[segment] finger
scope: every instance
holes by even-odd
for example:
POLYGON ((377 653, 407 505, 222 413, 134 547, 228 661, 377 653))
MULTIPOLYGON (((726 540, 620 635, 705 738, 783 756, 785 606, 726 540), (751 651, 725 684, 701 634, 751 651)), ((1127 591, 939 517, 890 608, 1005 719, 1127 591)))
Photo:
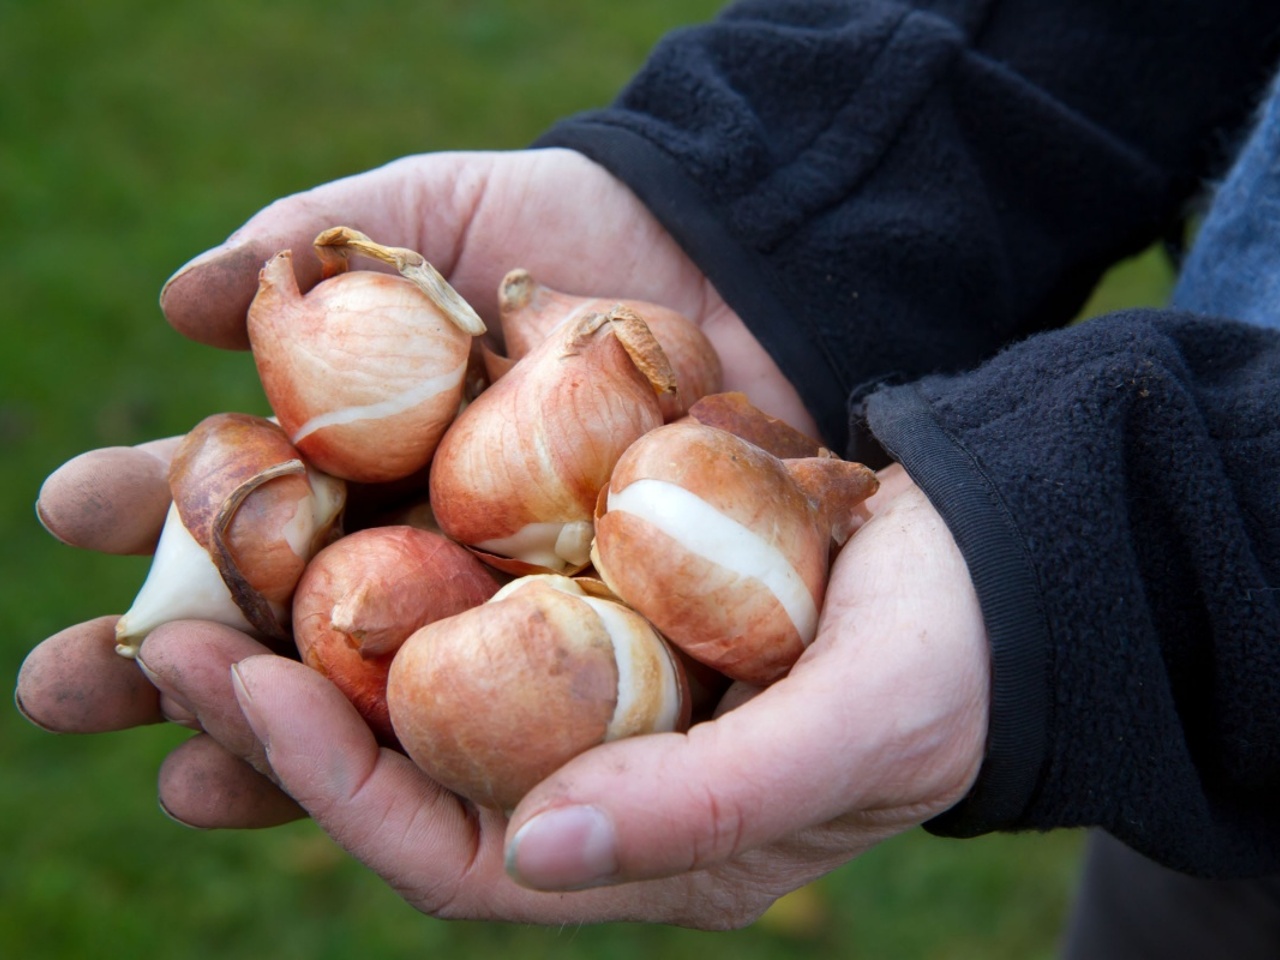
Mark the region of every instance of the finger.
POLYGON ((429 779, 405 755, 379 746, 358 713, 328 680, 303 665, 277 657, 256 655, 237 664, 234 671, 244 712, 263 741, 276 778, 327 833, 380 876, 417 909, 437 917, 548 923, 578 923, 602 920, 660 920, 697 925, 719 921, 714 898, 693 896, 693 884, 641 884, 621 892, 609 889, 586 891, 568 897, 520 888, 504 871, 502 842, 507 820, 497 812, 473 808, 429 779))
POLYGON ((153 455, 161 460, 167 467, 183 438, 179 435, 166 437, 136 444, 133 448, 153 455))
POLYGON ((450 216, 451 204, 465 211, 471 203, 457 184, 458 154, 441 154, 426 158, 409 158, 276 201, 249 220, 223 244, 202 254, 179 269, 165 284, 159 302, 166 317, 177 330, 195 341, 232 350, 249 347, 244 318, 257 290, 259 270, 269 258, 286 249, 293 251, 293 264, 302 290, 308 290, 320 277, 319 262, 312 253, 313 239, 326 228, 343 225, 363 231, 379 243, 416 249, 446 275, 455 253, 453 244, 463 225, 461 216, 450 216), (431 249, 422 249, 428 211, 433 222, 425 234, 431 249))
POLYGON ((228 751, 262 772, 269 770, 260 742, 244 718, 231 685, 230 666, 244 658, 267 652, 267 648, 250 637, 229 627, 207 621, 175 621, 158 627, 147 636, 139 649, 138 663, 165 698, 167 714, 177 720, 179 712, 194 721, 193 725, 209 734, 228 751))
POLYGON ((134 663, 115 653, 115 626, 118 616, 104 616, 67 628, 39 644, 25 659, 19 671, 14 700, 20 712, 35 725, 58 733, 89 733, 119 730, 162 721, 158 693, 134 663))
POLYGON ((981 618, 963 563, 940 520, 906 492, 851 539, 836 566, 818 640, 787 677, 713 721, 695 726, 687 734, 642 737, 609 744, 578 757, 525 798, 513 815, 507 844, 510 867, 521 881, 542 890, 673 875, 710 867, 835 819, 866 828, 845 838, 852 850, 942 811, 960 798, 976 776, 985 735, 986 650, 981 618))
POLYGON ((241 829, 277 826, 307 816, 303 810, 271 781, 205 733, 188 740, 170 753, 162 764, 158 778, 158 794, 160 805, 167 815, 185 825, 201 829, 241 829))
POLYGON ((36 514, 46 530, 59 540, 72 546, 113 554, 145 554, 153 551, 169 507, 168 462, 180 438, 172 438, 132 447, 108 447, 85 452, 64 463, 45 480, 37 497, 36 514))
POLYGON ((787 835, 834 819, 856 794, 846 775, 830 773, 827 749, 840 749, 828 729, 804 713, 815 708, 817 693, 809 689, 791 697, 782 683, 693 729, 686 735, 647 736, 608 744, 576 758, 528 795, 514 813, 509 833, 507 864, 516 881, 535 889, 564 890, 706 871, 787 835))
POLYGON ((792 844, 721 873, 703 872, 684 877, 564 893, 548 893, 515 884, 506 872, 502 853, 506 818, 496 812, 472 807, 433 782, 404 755, 378 746, 364 721, 329 681, 298 663, 271 656, 255 656, 234 667, 240 701, 257 734, 262 738, 277 779, 333 838, 392 885, 412 906, 436 917, 553 924, 623 921, 661 922, 716 929, 739 926, 758 916, 775 897, 824 871, 814 869, 813 844, 792 844))
POLYGON ((513 886, 501 874, 501 825, 485 834, 480 829, 497 815, 481 813, 478 819, 455 797, 424 776, 404 755, 382 748, 353 707, 329 681, 303 665, 277 657, 257 656, 240 661, 232 672, 244 713, 261 739, 276 780, 340 844, 397 887, 421 909, 438 914, 457 900, 456 889, 467 869, 488 874, 495 884, 513 886))

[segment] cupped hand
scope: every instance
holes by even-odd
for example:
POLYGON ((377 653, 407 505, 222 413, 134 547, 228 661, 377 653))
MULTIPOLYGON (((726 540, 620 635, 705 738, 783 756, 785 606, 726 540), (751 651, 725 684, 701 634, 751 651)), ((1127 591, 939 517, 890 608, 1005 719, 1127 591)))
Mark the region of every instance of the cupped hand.
MULTIPOLYGON (((763 691, 731 691, 734 707, 683 735, 652 736, 606 745, 576 759, 529 794, 509 817, 467 805, 426 778, 402 754, 380 748, 348 702, 323 677, 227 628, 205 623, 173 623, 151 633, 140 649, 141 672, 112 653, 110 616, 73 627, 37 646, 22 668, 17 691, 18 706, 34 722, 52 730, 91 732, 170 719, 202 731, 168 757, 160 774, 160 802, 176 819, 200 827, 263 827, 307 814, 420 910, 434 915, 551 923, 638 919, 720 929, 749 922, 778 897, 956 803, 976 778, 985 736, 988 689, 986 639, 965 565, 940 518, 900 471, 889 471, 868 522, 843 550, 833 572, 818 638, 788 677, 763 691)), ((556 150, 509 154, 441 154, 409 159, 281 201, 256 216, 224 245, 187 264, 165 287, 161 304, 174 327, 200 341, 224 347, 245 347, 244 316, 262 261, 288 246, 300 265, 316 232, 339 223, 423 253, 489 318, 499 279, 512 267, 524 266, 552 287, 662 301, 701 323, 724 359, 728 389, 742 389, 757 405, 811 432, 812 424, 795 393, 740 321, 629 191, 600 168, 574 153, 556 150)), ((56 537, 107 552, 145 552, 154 541, 163 510, 123 510, 124 500, 157 501, 156 467, 169 452, 163 445, 87 453, 86 469, 59 471, 41 497, 41 517, 56 537), (58 489, 70 477, 90 486, 58 489)))
POLYGON ((347 850, 371 867, 414 906, 431 915, 550 923, 641 919, 716 929, 750 922, 779 896, 839 866, 876 843, 943 811, 963 797, 978 773, 985 739, 988 688, 986 635, 964 563, 940 519, 917 489, 892 477, 890 497, 845 548, 835 566, 817 640, 787 677, 684 735, 656 735, 607 744, 578 757, 526 796, 509 818, 459 802, 394 751, 380 749, 352 709, 320 678, 299 665, 270 655, 247 658, 234 667, 236 694, 276 780, 347 850))
POLYGON ((496 318, 498 284, 509 270, 522 266, 547 286, 577 294, 649 300, 678 310, 700 325, 721 356, 728 390, 741 390, 759 407, 816 437, 816 426, 798 395, 754 337, 678 245, 623 183, 578 153, 561 149, 523 151, 434 153, 404 158, 382 167, 279 200, 256 215, 223 244, 195 258, 172 277, 162 290, 161 307, 174 328, 197 341, 226 348, 248 347, 244 318, 257 286, 259 268, 274 254, 289 247, 304 290, 319 279, 319 266, 310 244, 323 229, 342 224, 359 230, 381 243, 415 249, 434 265, 488 322, 496 318))
MULTIPOLYGON (((980 767, 986 728, 988 674, 985 632, 965 565, 943 523, 922 494, 894 467, 872 506, 872 518, 847 544, 834 567, 818 638, 787 678, 760 692, 734 691, 735 706, 683 735, 658 735, 608 744, 580 756, 530 793, 510 816, 473 807, 439 787, 399 753, 380 747, 347 701, 322 677, 297 663, 269 654, 235 631, 209 624, 175 623, 154 632, 142 646, 141 661, 161 694, 159 705, 129 707, 131 718, 163 714, 207 731, 169 759, 161 778, 161 802, 175 817, 203 826, 261 826, 305 812, 417 908, 432 915, 545 923, 639 920, 721 929, 750 922, 778 897, 949 807, 967 793, 980 767)), ((95 724, 124 711, 128 698, 102 695, 95 724)), ((55 701, 42 693, 28 711, 50 726, 55 701)))
MULTIPOLYGON (((748 330, 666 232, 621 182, 579 154, 562 149, 503 153, 442 153, 411 157, 277 201, 252 218, 226 242, 198 256, 174 274, 161 292, 161 307, 173 327, 198 342, 229 349, 248 347, 245 318, 263 262, 282 249, 290 248, 304 288, 320 278, 311 243, 320 231, 339 224, 355 227, 381 242, 421 251, 487 319, 493 320, 499 281, 511 268, 524 267, 546 284, 571 292, 654 300, 681 311, 703 327, 724 362, 727 389, 744 391, 758 406, 815 436, 817 429, 798 396, 748 330)), ((168 503, 166 469, 176 438, 138 446, 92 450, 63 465, 48 478, 37 503, 40 519, 54 536, 74 546, 110 553, 142 554, 154 548, 168 503)), ((26 661, 16 691, 18 707, 35 723, 56 730, 83 732, 126 728, 175 716, 175 701, 158 695, 133 666, 112 655, 114 617, 105 617, 72 626, 36 647, 26 661)), ((170 779, 170 796, 161 798, 173 815, 199 826, 247 825, 255 819, 250 807, 226 809, 206 792, 182 790, 170 779)), ((244 777, 243 797, 256 797, 261 789, 238 763, 219 756, 217 738, 190 746, 165 769, 171 774, 197 753, 226 777, 244 777)))

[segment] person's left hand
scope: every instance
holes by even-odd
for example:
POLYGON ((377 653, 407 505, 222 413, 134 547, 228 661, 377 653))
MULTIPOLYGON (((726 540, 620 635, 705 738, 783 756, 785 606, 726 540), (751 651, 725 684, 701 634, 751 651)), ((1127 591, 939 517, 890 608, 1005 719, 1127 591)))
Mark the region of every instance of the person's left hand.
MULTIPOLYGON (((419 910, 434 916, 553 923, 633 919, 718 929, 748 924, 777 898, 848 861, 879 841, 925 821, 961 799, 975 780, 983 756, 988 704, 988 652, 983 623, 964 562, 944 524, 920 492, 894 467, 872 505, 874 517, 846 544, 834 568, 817 639, 786 678, 751 697, 734 690, 738 705, 682 735, 655 735, 607 744, 578 757, 527 795, 510 817, 472 807, 430 780, 402 754, 378 746, 364 722, 331 683, 299 663, 264 653, 243 635, 211 624, 177 623, 158 629, 144 643, 140 654, 168 716, 206 730, 166 761, 160 784, 161 803, 178 819, 200 826, 258 826, 287 820, 301 809, 419 910)), ((26 671, 18 695, 29 717, 56 730, 65 724, 70 659, 45 658, 26 671)), ((158 710, 112 694, 101 681, 91 723, 103 724, 116 712, 158 710)))

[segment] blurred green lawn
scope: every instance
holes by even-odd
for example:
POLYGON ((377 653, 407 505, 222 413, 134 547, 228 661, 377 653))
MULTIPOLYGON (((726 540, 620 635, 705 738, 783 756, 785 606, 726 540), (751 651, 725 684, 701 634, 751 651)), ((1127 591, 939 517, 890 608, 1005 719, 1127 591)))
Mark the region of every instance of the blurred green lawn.
MULTIPOLYGON (((146 560, 98 557, 58 545, 40 530, 31 510, 41 479, 80 450, 180 432, 211 411, 265 409, 249 359, 188 344, 162 321, 155 300, 165 278, 190 256, 218 242, 259 207, 280 196, 411 153, 441 148, 519 148, 561 114, 607 102, 667 29, 712 16, 719 0, 633 0, 627 4, 564 0, 435 0, 428 2, 180 4, 126 0, 101 3, 0 1, 0 221, 5 228, 0 373, 0 532, 13 549, 0 555, 0 670, 10 683, 30 646, 65 625, 126 606, 145 572, 146 560)), ((103 954, 160 957, 477 957, 503 950, 524 957, 747 957, 1030 958, 1051 956, 1075 876, 1080 837, 1068 834, 944 842, 918 832, 894 840, 782 903, 750 930, 718 935, 626 925, 550 929, 430 920, 415 913, 308 823, 265 832, 200 834, 166 821, 153 801, 156 765, 186 733, 165 727, 90 737, 58 737, 39 732, 9 710, 0 713, 0 750, 5 772, 0 801, 0 955, 34 960, 103 954)), ((1160 300, 1168 289, 1167 271, 1150 255, 1123 267, 1101 291, 1089 310, 1160 300)))

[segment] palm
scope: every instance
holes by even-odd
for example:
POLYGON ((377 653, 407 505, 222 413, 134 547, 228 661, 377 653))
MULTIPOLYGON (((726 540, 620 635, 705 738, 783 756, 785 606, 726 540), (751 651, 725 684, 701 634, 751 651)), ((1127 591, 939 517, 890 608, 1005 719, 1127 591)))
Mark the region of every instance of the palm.
POLYGON ((549 286, 575 293, 656 301, 674 308, 700 324, 719 352, 725 369, 727 389, 744 391, 762 408, 811 433, 816 429, 797 394, 733 311, 636 197, 602 168, 569 150, 546 150, 509 153, 445 153, 416 156, 274 203, 252 219, 231 239, 236 243, 197 260, 167 284, 161 303, 173 326, 198 341, 224 347, 247 347, 244 318, 262 262, 282 248, 292 248, 304 285, 318 278, 318 263, 306 252, 319 231, 341 223, 360 229, 380 242, 415 249, 431 261, 487 320, 494 319, 499 281, 511 268, 524 267, 549 286))
POLYGON ((452 182, 453 209, 447 211, 446 221, 466 225, 465 241, 454 249, 434 251, 462 292, 478 304, 492 307, 499 280, 508 269, 523 266, 552 286, 572 291, 662 300, 700 323, 725 307, 697 269, 637 199, 601 168, 568 151, 551 150, 516 154, 492 154, 472 155, 431 155, 403 161, 410 180, 421 186, 424 208, 405 211, 412 226, 418 226, 417 244, 428 250, 448 238, 431 236, 441 212, 429 207, 442 173, 452 182))
MULTIPOLYGON (((305 667, 274 657, 256 657, 239 664, 245 716, 269 747, 270 771, 325 829, 421 910, 432 915, 561 923, 603 919, 660 921, 707 927, 733 926, 751 920, 778 896, 842 864, 881 840, 944 810, 965 793, 976 775, 985 731, 985 643, 980 615, 962 561, 937 517, 916 490, 894 497, 841 555, 819 638, 786 680, 686 735, 650 736, 608 744, 575 759, 523 800, 510 823, 499 813, 475 810, 428 779, 404 756, 382 748, 337 691, 305 667), (583 802, 608 809, 619 832, 617 877, 635 882, 563 896, 518 886, 507 874, 504 855, 518 829, 540 813, 583 802), (309 715, 305 730, 288 721, 304 708, 309 715), (317 764, 317 755, 341 759, 317 764)), ((172 654, 169 638, 147 654, 159 666, 172 654)), ((513 864, 527 876, 521 841, 513 864)))
MULTIPOLYGON (((608 744, 573 761, 524 799, 511 824, 501 814, 476 810, 431 782, 403 755, 378 747, 368 728, 334 686, 304 665, 271 655, 246 635, 213 623, 172 623, 151 633, 141 653, 154 687, 112 651, 110 616, 71 628, 36 648, 19 677, 19 701, 39 723, 67 732, 117 729, 167 717, 203 731, 170 754, 160 775, 160 800, 175 817, 203 827, 266 826, 308 813, 415 906, 431 914, 555 923, 627 918, 712 927, 747 923, 777 897, 848 860, 882 839, 936 814, 961 797, 977 774, 985 728, 986 652, 981 619, 962 560, 940 520, 898 469, 887 472, 867 526, 845 546, 834 569, 818 639, 786 679, 685 735, 661 735, 608 744), (540 813, 583 802, 606 806, 620 830, 620 878, 635 881, 564 896, 518 885, 505 871, 504 850, 513 831, 540 813), (232 664, 247 697, 234 690, 232 664)), ((531 875, 518 854, 516 864, 534 886, 555 886, 531 875)))
MULTIPOLYGON (((112 651, 110 616, 70 628, 34 650, 19 678, 18 703, 38 722, 65 732, 118 729, 168 718, 204 731, 173 752, 161 773, 161 801, 177 818, 205 827, 262 826, 309 814, 421 910, 446 915, 562 923, 612 917, 718 927, 749 921, 780 894, 826 872, 880 840, 941 810, 963 794, 977 772, 985 723, 985 638, 963 562, 942 523, 899 471, 887 477, 873 521, 846 546, 834 570, 819 637, 787 679, 685 735, 635 738, 591 751, 536 788, 512 820, 465 805, 426 778, 402 755, 382 749, 337 689, 303 665, 269 655, 248 636, 215 624, 190 622, 161 626, 143 643, 142 656, 152 683, 112 651), (619 831, 620 885, 563 896, 516 884, 505 871, 504 854, 512 833, 541 812, 584 803, 607 807, 619 831)), ((249 222, 229 244, 189 265, 167 284, 161 302, 173 326, 200 342, 244 348, 244 316, 262 261, 287 246, 301 265, 314 235, 339 222, 388 243, 419 249, 483 313, 492 315, 499 278, 516 265, 567 291, 657 300, 701 323, 724 359, 729 389, 744 389, 757 404, 805 429, 811 424, 796 395, 743 324, 630 192, 601 169, 570 152, 550 151, 518 154, 451 154, 414 158, 277 203, 249 222)), ((42 515, 53 531, 71 543, 124 552, 154 539, 137 501, 166 494, 153 483, 169 450, 162 446, 81 463, 41 496, 42 515)), ((519 872, 533 887, 557 885, 531 875, 527 863, 519 872)))

